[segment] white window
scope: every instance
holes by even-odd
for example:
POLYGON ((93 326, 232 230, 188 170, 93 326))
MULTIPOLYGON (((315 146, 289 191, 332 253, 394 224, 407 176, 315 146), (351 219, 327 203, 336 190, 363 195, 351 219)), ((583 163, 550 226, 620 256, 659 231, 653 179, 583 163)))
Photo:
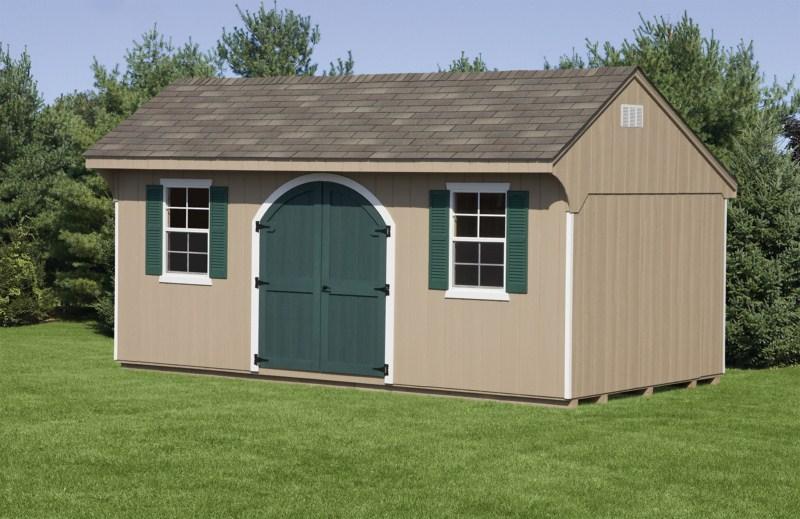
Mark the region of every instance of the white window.
POLYGON ((447 183, 450 194, 450 282, 446 297, 451 298, 509 300, 505 289, 506 247, 506 198, 509 185, 505 183, 447 183))
POLYGON ((164 273, 160 278, 160 282, 210 285, 209 268, 209 192, 211 180, 162 179, 161 183, 164 188, 164 273))

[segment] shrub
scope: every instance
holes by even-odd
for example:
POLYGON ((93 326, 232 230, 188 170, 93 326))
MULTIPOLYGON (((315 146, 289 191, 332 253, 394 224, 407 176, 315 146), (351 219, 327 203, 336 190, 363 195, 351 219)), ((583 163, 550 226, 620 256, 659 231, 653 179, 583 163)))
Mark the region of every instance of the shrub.
POLYGON ((93 305, 96 316, 96 325, 99 331, 107 335, 113 335, 114 325, 114 304, 113 293, 107 292, 103 292, 93 305))
POLYGON ((43 260, 30 250, 31 237, 21 232, 17 232, 10 243, 0 245, 0 325, 5 326, 32 323, 46 319, 57 305, 57 301, 50 289, 45 287, 43 260))

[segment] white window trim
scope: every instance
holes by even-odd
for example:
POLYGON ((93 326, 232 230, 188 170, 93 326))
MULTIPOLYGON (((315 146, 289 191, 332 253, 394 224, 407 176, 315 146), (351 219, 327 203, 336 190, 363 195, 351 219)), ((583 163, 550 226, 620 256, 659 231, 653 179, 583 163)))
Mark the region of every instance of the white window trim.
POLYGON ((510 301, 510 296, 504 289, 472 287, 451 287, 445 293, 445 299, 467 299, 474 300, 497 301, 510 301))
MULTIPOLYGON (((501 240, 504 244, 503 273, 503 287, 499 288, 465 287, 454 286, 454 227, 455 217, 453 200, 455 193, 507 193, 510 189, 510 183, 462 183, 457 183, 447 183, 446 188, 450 192, 449 215, 449 236, 448 245, 449 249, 448 264, 448 289, 443 296, 447 299, 464 299, 494 301, 510 301, 505 285, 507 264, 507 236, 501 240)), ((505 218, 507 218, 507 198, 506 201, 506 211, 505 218)), ((482 241, 494 241, 490 239, 482 241)))
MULTIPOLYGON (((176 230, 168 227, 167 200, 167 188, 203 188, 207 189, 211 187, 212 183, 212 179, 160 179, 160 184, 164 190, 164 194, 162 204, 162 220, 164 223, 162 230, 162 274, 159 278, 159 283, 191 285, 211 286, 213 283, 208 272, 203 274, 167 272, 167 258, 168 254, 167 241, 167 234, 169 230, 184 232, 201 232, 210 233, 210 229, 200 229, 189 231, 185 229, 176 230)), ((207 255, 207 262, 210 262, 210 249, 207 255)))

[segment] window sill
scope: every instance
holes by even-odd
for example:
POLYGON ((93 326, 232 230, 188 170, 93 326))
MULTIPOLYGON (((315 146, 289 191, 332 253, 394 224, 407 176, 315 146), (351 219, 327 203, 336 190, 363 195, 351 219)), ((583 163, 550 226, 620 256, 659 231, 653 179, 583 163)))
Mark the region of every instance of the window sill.
POLYGON ((508 293, 500 289, 458 288, 452 288, 446 291, 445 296, 446 299, 467 299, 493 301, 509 301, 509 297, 508 293))
POLYGON ((159 283, 192 285, 201 285, 210 286, 212 285, 212 281, 210 277, 206 275, 190 274, 169 273, 159 276, 159 283))

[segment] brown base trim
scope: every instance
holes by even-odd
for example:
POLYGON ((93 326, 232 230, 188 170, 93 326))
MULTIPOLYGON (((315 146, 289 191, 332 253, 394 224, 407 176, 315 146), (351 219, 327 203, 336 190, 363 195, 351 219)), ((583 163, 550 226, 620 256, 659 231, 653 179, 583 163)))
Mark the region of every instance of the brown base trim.
POLYGON ((260 368, 259 373, 262 377, 265 376, 275 378, 284 378, 302 380, 328 382, 340 382, 363 385, 376 386, 384 386, 384 379, 382 375, 378 377, 373 377, 316 372, 293 370, 289 370, 270 368, 260 368))
POLYGON ((115 361, 122 365, 128 367, 161 368, 174 368, 181 371, 192 370, 196 370, 199 372, 211 371, 220 373, 241 374, 247 374, 251 372, 248 370, 223 368, 197 365, 190 365, 163 363, 118 359, 115 361))
POLYGON ((656 392, 678 389, 692 389, 702 385, 716 385, 720 383, 721 374, 699 377, 695 379, 685 380, 650 386, 623 390, 597 395, 593 395, 579 398, 580 404, 591 403, 603 404, 608 403, 609 398, 617 398, 633 396, 640 396, 644 398, 649 398, 656 392))
POLYGON ((496 401, 562 408, 577 408, 578 399, 564 400, 540 397, 516 395, 490 394, 466 391, 435 389, 411 386, 393 385, 380 385, 339 380, 331 380, 282 376, 244 372, 237 372, 174 366, 121 362, 120 365, 124 368, 140 370, 155 371, 251 379, 255 380, 342 387, 377 390, 411 394, 460 398, 465 399, 496 401))
POLYGON ((387 385, 380 388, 391 391, 423 395, 449 397, 467 399, 497 401, 541 406, 545 407, 572 408, 576 407, 573 403, 577 404, 577 400, 563 400, 541 397, 518 395, 511 395, 453 390, 437 389, 413 386, 391 385, 387 385))

